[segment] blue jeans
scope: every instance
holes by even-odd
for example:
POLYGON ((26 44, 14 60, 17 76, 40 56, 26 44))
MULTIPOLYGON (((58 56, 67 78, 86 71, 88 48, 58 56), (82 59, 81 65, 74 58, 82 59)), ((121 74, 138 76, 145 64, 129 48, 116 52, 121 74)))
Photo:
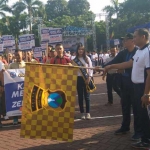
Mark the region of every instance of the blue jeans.
POLYGON ((78 96, 78 100, 80 111, 80 113, 84 113, 84 105, 83 101, 85 98, 86 109, 86 113, 90 113, 90 93, 88 93, 86 89, 86 85, 83 79, 83 77, 79 76, 77 78, 77 88, 78 96))

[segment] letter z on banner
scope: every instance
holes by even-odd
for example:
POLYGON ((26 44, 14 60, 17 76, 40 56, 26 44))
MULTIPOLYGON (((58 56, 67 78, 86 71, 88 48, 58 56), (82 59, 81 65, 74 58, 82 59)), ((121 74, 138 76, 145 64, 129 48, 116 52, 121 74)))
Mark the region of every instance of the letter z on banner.
POLYGON ((24 77, 18 77, 25 74, 25 69, 9 69, 4 72, 4 84, 5 94, 6 110, 6 115, 9 116, 19 116, 21 115, 21 111, 20 109, 22 106, 23 95, 24 87, 24 77))

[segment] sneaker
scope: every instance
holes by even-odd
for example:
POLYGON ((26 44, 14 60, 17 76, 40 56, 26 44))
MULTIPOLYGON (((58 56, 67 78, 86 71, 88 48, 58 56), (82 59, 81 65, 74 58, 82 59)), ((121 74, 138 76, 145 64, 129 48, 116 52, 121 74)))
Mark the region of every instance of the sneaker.
POLYGON ((81 115, 81 119, 84 120, 85 120, 85 114, 83 112, 81 115))
POLYGON ((109 102, 104 105, 106 106, 112 106, 113 103, 109 102))
POLYGON ((86 113, 86 117, 85 117, 88 121, 89 119, 90 121, 91 117, 90 113, 86 113))
POLYGON ((119 129, 116 131, 115 130, 115 135, 119 135, 128 133, 129 131, 130 130, 125 130, 121 128, 119 129))
POLYGON ((10 118, 8 116, 4 116, 4 119, 7 120, 10 118))
POLYGON ((140 141, 141 139, 141 135, 135 133, 131 138, 132 141, 140 141))
POLYGON ((132 144, 132 147, 138 149, 144 149, 148 150, 150 145, 147 143, 145 143, 141 141, 140 142, 132 144))

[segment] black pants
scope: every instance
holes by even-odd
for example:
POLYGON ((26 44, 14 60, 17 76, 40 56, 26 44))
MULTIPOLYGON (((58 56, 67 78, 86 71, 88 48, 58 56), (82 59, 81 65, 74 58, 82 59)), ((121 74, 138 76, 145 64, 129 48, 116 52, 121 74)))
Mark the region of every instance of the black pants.
POLYGON ((83 79, 83 77, 79 76, 77 78, 77 88, 78 96, 78 100, 80 111, 80 113, 84 113, 84 104, 83 100, 85 99, 86 109, 86 113, 90 113, 90 93, 88 93, 86 89, 86 85, 83 79))
POLYGON ((120 88, 117 83, 116 80, 115 76, 117 75, 115 74, 109 74, 108 72, 106 80, 107 86, 108 101, 108 102, 113 103, 113 97, 112 90, 114 90, 121 98, 121 92, 120 88))
POLYGON ((131 77, 126 77, 122 76, 122 111, 123 117, 122 126, 121 128, 125 130, 129 130, 130 129, 131 115, 131 105, 132 105, 134 117, 134 130, 135 134, 141 135, 142 134, 141 131, 141 127, 140 118, 138 114, 140 114, 137 111, 137 106, 141 106, 141 104, 137 103, 136 99, 134 95, 134 87, 132 82, 130 78, 131 77))
POLYGON ((142 142, 149 143, 150 141, 149 142, 150 136, 150 120, 148 116, 147 108, 144 108, 142 107, 141 98, 143 96, 145 87, 145 84, 134 84, 135 100, 136 104, 136 108, 137 114, 140 118, 139 123, 141 124, 142 130, 142 135, 143 133, 141 140, 142 138, 142 142))

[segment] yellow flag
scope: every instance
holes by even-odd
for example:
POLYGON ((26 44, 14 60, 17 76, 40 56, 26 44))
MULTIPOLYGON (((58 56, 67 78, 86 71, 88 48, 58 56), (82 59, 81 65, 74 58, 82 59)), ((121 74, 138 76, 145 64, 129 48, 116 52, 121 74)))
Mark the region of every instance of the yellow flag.
POLYGON ((48 139, 67 141, 71 142, 73 139, 74 111, 75 113, 75 100, 76 90, 77 68, 67 66, 57 65, 49 65, 31 64, 27 64, 26 67, 24 89, 24 93, 22 113, 21 130, 21 134, 20 132, 21 137, 25 138, 48 139))

